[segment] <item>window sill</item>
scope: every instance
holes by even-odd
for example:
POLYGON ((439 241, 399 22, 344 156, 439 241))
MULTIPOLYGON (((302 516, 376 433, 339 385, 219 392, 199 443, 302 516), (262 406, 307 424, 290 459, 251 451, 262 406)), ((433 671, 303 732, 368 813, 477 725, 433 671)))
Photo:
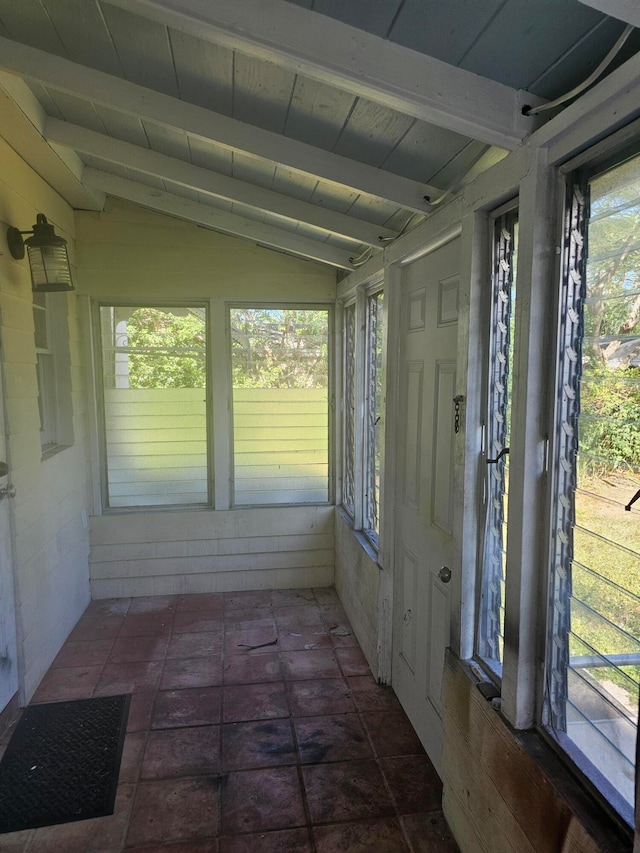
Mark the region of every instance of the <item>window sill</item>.
POLYGON ((356 530, 354 527, 354 520, 345 510, 342 506, 336 506, 336 512, 351 530, 354 537, 358 543, 362 548, 369 559, 377 565, 380 569, 382 568, 379 561, 379 553, 370 540, 362 530, 356 530))
POLYGON ((42 447, 41 461, 44 461, 62 452, 73 445, 69 445, 54 444, 50 445, 46 445, 42 447))

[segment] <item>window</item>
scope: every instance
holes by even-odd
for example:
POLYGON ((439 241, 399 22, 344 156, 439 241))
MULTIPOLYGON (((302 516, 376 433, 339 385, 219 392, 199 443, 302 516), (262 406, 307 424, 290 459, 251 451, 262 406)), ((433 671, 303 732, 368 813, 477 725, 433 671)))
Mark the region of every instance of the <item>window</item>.
POLYGON ((206 309, 202 306, 163 307, 103 306, 100 310, 105 431, 107 507, 121 507, 208 503, 209 481, 207 454, 207 420, 206 309))
POLYGON ((486 427, 486 464, 485 523, 483 550, 480 607, 477 629, 476 653, 495 676, 501 677, 504 643, 506 561, 508 504, 509 454, 511 419, 511 393, 514 340, 513 327, 516 292, 516 276, 518 229, 518 210, 512 209, 495 218, 493 240, 491 324, 486 427))
POLYGON ((343 442, 342 471, 342 506, 352 519, 355 528, 362 531, 375 549, 379 547, 384 428, 384 370, 385 330, 384 293, 379 284, 359 292, 355 302, 346 304, 343 313, 343 394, 342 421, 343 442))
POLYGON ((233 394, 233 445, 235 505, 325 502, 329 500, 329 366, 328 362, 329 314, 327 309, 232 307, 230 311, 232 384, 233 394))
POLYGON ((66 312, 66 298, 57 294, 33 293, 33 311, 40 424, 41 447, 44 455, 50 453, 58 448, 73 444, 72 406, 68 326, 66 312))
POLYGON ((376 547, 378 546, 380 515, 380 491, 382 464, 382 451, 383 381, 383 317, 384 295, 382 290, 368 295, 366 305, 365 348, 365 393, 364 490, 364 512, 363 529, 376 547))
POLYGON ((640 156, 603 171, 578 172, 569 183, 563 255, 564 263, 560 318, 560 361, 556 390, 556 411, 552 460, 553 500, 550 598, 543 723, 546 730, 622 815, 632 822, 640 671, 640 515, 636 503, 640 488, 640 156))

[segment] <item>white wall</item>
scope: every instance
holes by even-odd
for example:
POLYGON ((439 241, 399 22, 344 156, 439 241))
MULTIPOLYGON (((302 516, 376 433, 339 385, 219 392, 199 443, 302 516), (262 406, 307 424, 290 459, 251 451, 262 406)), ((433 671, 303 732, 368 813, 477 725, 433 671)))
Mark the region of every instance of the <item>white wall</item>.
MULTIPOLYGON (((231 409, 223 403, 229 396, 226 326, 226 302, 333 304, 336 290, 335 272, 324 266, 288 256, 126 203, 109 199, 104 213, 76 212, 76 229, 79 290, 95 301, 205 300, 210 307, 212 330, 211 352, 214 405, 214 441, 215 509, 100 512, 97 495, 95 516, 91 524, 91 585, 94 598, 120 596, 284 587, 327 586, 334 582, 333 506, 296 506, 232 509, 230 441, 231 409)), ((100 468, 94 459, 95 478, 100 468)))
MULTIPOLYGON (((10 481, 16 486, 17 495, 12 501, 13 552, 18 638, 18 661, 23 683, 23 700, 28 700, 89 601, 88 536, 82 513, 87 509, 88 449, 83 371, 76 294, 57 293, 53 297, 64 301, 68 315, 74 444, 45 460, 41 458, 35 351, 30 274, 27 260, 13 261, 4 242, 0 255, 0 295, 2 355, 4 369, 10 481)), ((65 202, 0 138, 0 219, 3 239, 8 224, 28 231, 36 220, 36 213, 44 213, 59 233, 68 239, 73 253, 74 220, 72 211, 65 202)))

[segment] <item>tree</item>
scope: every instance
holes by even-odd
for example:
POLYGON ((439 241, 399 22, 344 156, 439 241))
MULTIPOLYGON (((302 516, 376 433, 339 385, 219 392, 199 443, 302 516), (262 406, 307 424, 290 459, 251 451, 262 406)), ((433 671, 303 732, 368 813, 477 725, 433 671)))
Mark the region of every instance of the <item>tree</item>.
POLYGON ((174 313, 167 309, 139 308, 134 311, 127 320, 127 330, 129 357, 129 380, 131 388, 204 388, 206 384, 206 335, 204 319, 191 313, 182 314, 174 313))

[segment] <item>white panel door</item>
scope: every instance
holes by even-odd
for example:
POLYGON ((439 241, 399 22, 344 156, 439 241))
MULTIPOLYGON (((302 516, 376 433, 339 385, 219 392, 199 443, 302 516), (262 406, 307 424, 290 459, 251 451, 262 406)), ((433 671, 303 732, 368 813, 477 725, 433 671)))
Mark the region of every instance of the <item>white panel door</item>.
POLYGON ((0 369, 0 496, 0 560, 0 713, 18 689, 18 675, 12 551, 11 529, 9 507, 9 498, 4 491, 9 488, 11 472, 4 467, 7 463, 5 424, 3 373, 0 369))
POLYGON ((398 471, 396 495, 396 525, 393 666, 393 686, 436 769, 440 770, 442 747, 442 715, 441 692, 445 649, 449 642, 451 548, 453 451, 458 303, 458 264, 460 241, 455 240, 403 269, 401 281, 400 396, 398 438, 398 471))

